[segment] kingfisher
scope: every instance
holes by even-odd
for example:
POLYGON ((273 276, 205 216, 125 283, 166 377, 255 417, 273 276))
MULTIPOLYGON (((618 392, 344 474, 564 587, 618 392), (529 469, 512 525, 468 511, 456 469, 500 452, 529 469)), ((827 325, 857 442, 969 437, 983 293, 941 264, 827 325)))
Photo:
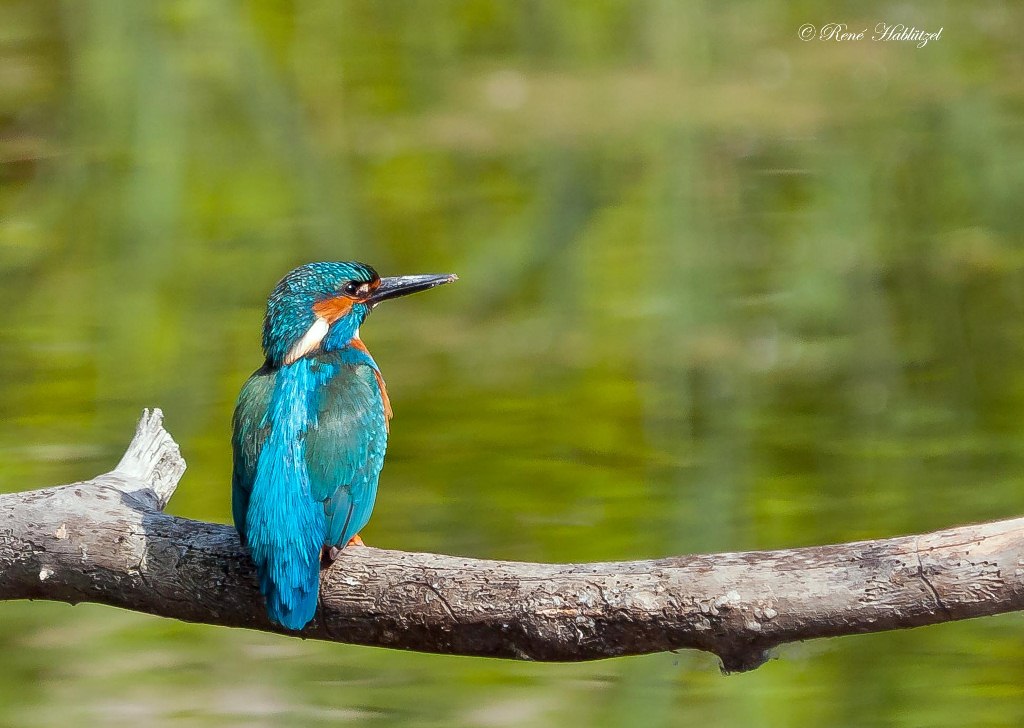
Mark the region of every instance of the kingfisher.
POLYGON ((383 376, 359 336, 360 326, 377 303, 456 281, 455 274, 430 274, 381 278, 372 267, 356 262, 318 262, 300 266, 283 277, 269 295, 261 342, 266 361, 243 385, 234 411, 232 501, 234 524, 255 565, 270 619, 288 630, 302 630, 313 618, 318 606, 320 568, 331 563, 346 545, 363 543, 357 534, 370 519, 385 455, 392 412, 383 376))

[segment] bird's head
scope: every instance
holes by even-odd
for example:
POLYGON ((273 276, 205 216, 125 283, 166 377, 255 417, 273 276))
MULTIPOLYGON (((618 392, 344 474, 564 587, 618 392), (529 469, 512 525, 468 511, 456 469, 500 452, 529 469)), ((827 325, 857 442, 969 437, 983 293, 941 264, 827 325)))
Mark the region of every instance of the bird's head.
POLYGON ((355 262, 318 262, 304 265, 292 270, 278 283, 269 297, 263 332, 263 349, 269 363, 276 367, 290 364, 303 356, 317 351, 340 348, 357 336, 359 327, 373 307, 383 300, 421 291, 458 280, 454 274, 432 274, 381 278, 371 266, 355 262))

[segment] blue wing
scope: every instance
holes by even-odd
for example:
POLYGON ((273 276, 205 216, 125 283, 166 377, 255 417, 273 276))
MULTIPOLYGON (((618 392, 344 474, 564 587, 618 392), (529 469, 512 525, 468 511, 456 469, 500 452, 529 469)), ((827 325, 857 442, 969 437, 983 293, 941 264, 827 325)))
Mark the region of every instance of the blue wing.
POLYGON ((376 366, 369 354, 355 348, 318 356, 321 364, 334 370, 320 389, 315 425, 307 430, 305 454, 311 497, 322 503, 327 524, 324 545, 343 546, 366 525, 374 505, 380 471, 383 465, 388 435, 383 393, 376 366))
POLYGON ((233 521, 244 546, 247 542, 246 519, 259 456, 270 429, 267 419, 277 371, 264 366, 250 377, 241 390, 233 417, 233 435, 232 439, 233 453, 232 500, 233 521))

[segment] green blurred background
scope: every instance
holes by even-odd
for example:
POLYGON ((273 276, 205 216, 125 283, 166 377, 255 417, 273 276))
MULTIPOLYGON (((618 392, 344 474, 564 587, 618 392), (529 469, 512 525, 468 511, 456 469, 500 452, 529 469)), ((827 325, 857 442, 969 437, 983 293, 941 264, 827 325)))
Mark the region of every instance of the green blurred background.
MULTIPOLYGON (((641 558, 698 551, 785 547, 901 534, 1024 512, 1024 72, 1024 7, 1009 3, 879 3, 472 0, 445 2, 2 0, 0 25, 0 490, 13 491, 86 478, 116 463, 143 406, 161 406, 190 466, 169 508, 184 517, 229 521, 229 417, 239 386, 257 365, 264 297, 283 272, 307 260, 362 259, 386 274, 456 271, 460 284, 380 308, 362 332, 389 381, 396 416, 376 514, 363 535, 371 545, 488 557, 556 561, 641 558), (900 22, 944 33, 937 43, 800 42, 796 29, 806 24, 900 22)), ((1014 726, 1024 724, 1024 625, 1017 615, 898 633, 813 642, 780 650, 779 659, 748 675, 721 677, 713 657, 687 652, 580 665, 541 665, 399 653, 179 623, 92 605, 0 603, 0 725, 98 725, 641 726, 1014 726)))

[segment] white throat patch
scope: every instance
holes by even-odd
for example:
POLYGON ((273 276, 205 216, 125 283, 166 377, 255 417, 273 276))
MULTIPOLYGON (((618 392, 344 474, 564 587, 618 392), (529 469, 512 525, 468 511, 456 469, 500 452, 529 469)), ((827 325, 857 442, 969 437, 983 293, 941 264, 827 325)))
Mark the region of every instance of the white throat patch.
POLYGON ((316 350, 320 345, 327 334, 330 326, 324 318, 317 317, 314 322, 300 340, 296 342, 285 357, 284 362, 285 365, 292 364, 300 358, 316 350))

